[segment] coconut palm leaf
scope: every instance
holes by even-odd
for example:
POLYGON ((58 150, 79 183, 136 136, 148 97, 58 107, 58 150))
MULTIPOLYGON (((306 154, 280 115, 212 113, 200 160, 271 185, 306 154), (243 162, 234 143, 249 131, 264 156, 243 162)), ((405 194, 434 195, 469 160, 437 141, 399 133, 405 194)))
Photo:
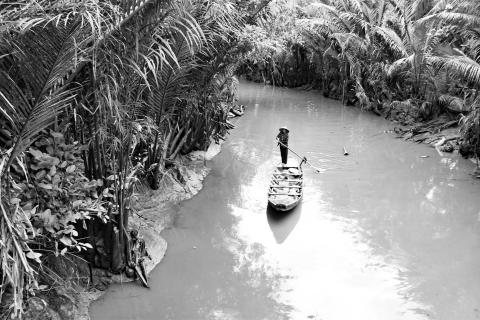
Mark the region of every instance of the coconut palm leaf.
POLYGON ((397 56, 402 57, 404 57, 408 55, 407 49, 403 41, 397 33, 393 30, 387 27, 375 27, 372 32, 374 32, 380 36, 383 40, 397 56))
POLYGON ((480 83, 480 64, 467 56, 459 50, 455 50, 456 55, 437 56, 433 56, 429 57, 429 60, 432 64, 435 67, 439 70, 448 72, 456 77, 473 83, 478 86, 480 83))
POLYGON ((454 110, 463 111, 467 111, 469 107, 470 106, 465 106, 465 100, 458 97, 449 95, 448 94, 444 94, 439 96, 439 103, 443 106, 454 110))
POLYGON ((212 78, 208 87, 206 91, 219 97, 225 92, 231 89, 235 88, 238 83, 238 79, 233 76, 237 67, 235 64, 232 64, 222 70, 218 70, 212 78))
POLYGON ((6 167, 7 171, 12 161, 34 141, 37 134, 54 123, 55 119, 72 100, 75 95, 75 90, 65 80, 75 65, 77 50, 77 43, 81 42, 78 35, 80 30, 79 24, 71 24, 66 27, 54 27, 50 25, 43 28, 37 28, 27 33, 17 41, 16 45, 18 49, 17 57, 19 66, 18 73, 14 75, 15 79, 3 70, 0 79, 0 108, 9 116, 7 119, 15 139, 12 151, 6 167), (21 88, 19 83, 23 84, 21 88))
MULTIPOLYGON (((235 6, 232 2, 228 1, 211 1, 208 7, 205 8, 205 12, 203 14, 203 24, 207 26, 215 32, 215 36, 222 37, 225 41, 224 35, 226 35, 234 33, 240 29, 242 24, 244 21, 240 16, 235 6)), ((206 34, 210 34, 211 31, 207 30, 206 34)))
POLYGON ((158 75, 158 84, 152 91, 151 99, 149 104, 150 110, 147 112, 152 118, 159 119, 169 107, 173 107, 177 99, 185 88, 188 73, 194 66, 191 62, 193 61, 192 50, 195 50, 187 42, 184 37, 176 34, 171 44, 172 50, 176 58, 176 64, 172 61, 161 69, 158 75))
POLYGON ((353 33, 333 33, 332 35, 338 42, 343 52, 353 51, 355 56, 366 54, 368 48, 368 44, 364 39, 357 35, 353 33))
POLYGON ((418 20, 422 18, 426 15, 434 8, 435 0, 405 0, 405 4, 407 9, 406 13, 409 20, 410 21, 414 21, 418 20))
POLYGON ((50 24, 59 25, 77 17, 82 25, 87 25, 99 35, 106 29, 109 24, 116 25, 119 17, 120 17, 119 8, 116 4, 110 1, 98 1, 94 0, 74 1, 63 1, 37 0, 33 5, 31 1, 23 0, 2 0, 0 6, 0 34, 10 32, 25 32, 32 29, 50 24))
MULTIPOLYGON (((167 57, 165 66, 159 70, 157 75, 155 75, 158 80, 150 98, 150 109, 146 112, 152 117, 159 121, 169 107, 173 107, 178 99, 187 88, 187 77, 192 69, 196 67, 195 55, 201 51, 208 39, 206 35, 207 29, 205 25, 206 21, 201 19, 206 13, 206 6, 202 3, 194 5, 191 1, 185 0, 178 3, 184 5, 181 7, 177 7, 177 13, 180 19, 176 19, 174 24, 170 25, 171 31, 171 35, 168 44, 172 53, 171 55, 167 57)), ((153 37, 160 40, 163 37, 162 30, 158 29, 159 34, 153 37)))
POLYGON ((328 5, 321 3, 314 3, 309 8, 309 13, 317 17, 326 17, 330 23, 332 29, 336 32, 348 32, 351 30, 351 26, 347 22, 343 20, 341 14, 342 12, 338 10, 335 6, 328 5))
POLYGON ((421 19, 419 19, 418 23, 426 23, 433 20, 441 21, 442 23, 449 24, 460 25, 466 28, 474 28, 480 26, 480 17, 478 14, 474 13, 453 12, 447 11, 443 11, 441 12, 426 16, 421 19))
POLYGON ((410 55, 410 56, 396 60, 395 62, 390 65, 387 71, 387 75, 391 77, 392 77, 401 72, 413 67, 415 59, 415 55, 414 54, 410 55))
POLYGON ((373 10, 374 18, 374 24, 377 26, 381 26, 384 24, 384 20, 387 12, 388 5, 388 1, 384 0, 379 0, 376 4, 373 10))
POLYGON ((476 28, 474 29, 469 29, 465 30, 462 34, 466 39, 466 47, 468 51, 468 55, 478 62, 480 62, 480 28, 476 28))

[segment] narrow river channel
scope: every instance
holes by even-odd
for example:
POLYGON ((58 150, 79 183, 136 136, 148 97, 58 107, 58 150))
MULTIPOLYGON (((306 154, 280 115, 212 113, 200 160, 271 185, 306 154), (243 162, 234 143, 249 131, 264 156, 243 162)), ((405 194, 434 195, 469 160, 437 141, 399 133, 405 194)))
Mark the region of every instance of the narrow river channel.
POLYGON ((211 319, 240 320, 273 319, 371 320, 420 319, 465 320, 480 319, 480 182, 469 176, 475 165, 455 155, 440 156, 433 148, 397 139, 385 132, 393 128, 393 124, 378 117, 324 98, 317 93, 275 88, 242 82, 240 90, 240 103, 248 106, 244 116, 234 120, 237 128, 231 132, 219 155, 207 164, 212 170, 199 194, 179 206, 174 225, 162 233, 168 242, 167 256, 150 275, 151 289, 144 289, 138 284, 113 285, 103 298, 91 306, 91 319, 157 319, 194 320, 211 319), (305 166, 305 190, 303 203, 289 214, 281 217, 267 209, 266 193, 272 168, 281 159, 274 141, 279 127, 284 125, 290 128, 290 146, 321 169, 321 174, 305 166), (343 145, 351 155, 343 156, 343 145))

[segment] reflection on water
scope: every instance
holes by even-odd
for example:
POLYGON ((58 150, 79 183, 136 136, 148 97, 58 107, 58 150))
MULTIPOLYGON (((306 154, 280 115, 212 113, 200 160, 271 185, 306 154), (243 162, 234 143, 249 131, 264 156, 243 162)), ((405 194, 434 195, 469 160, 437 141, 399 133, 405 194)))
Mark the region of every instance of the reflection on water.
POLYGON ((166 258, 151 274, 151 291, 135 285, 114 286, 103 299, 92 306, 92 319, 280 319, 367 320, 480 319, 480 184, 469 177, 473 164, 455 156, 440 156, 432 148, 396 140, 384 132, 389 129, 389 122, 323 98, 314 93, 242 84, 240 102, 249 107, 217 157, 208 164, 213 168, 202 192, 192 200, 182 203, 174 226, 163 233, 169 244, 166 258), (281 125, 290 127, 290 146, 323 170, 320 175, 305 167, 305 185, 303 202, 296 209, 282 216, 267 210, 267 189, 271 172, 280 158, 273 140, 281 125), (347 146, 351 156, 343 156, 342 146, 347 146))
POLYGON ((280 244, 284 242, 293 230, 297 224, 300 218, 301 212, 301 203, 294 210, 287 212, 277 212, 268 205, 266 212, 267 220, 271 230, 277 243, 280 244))
POLYGON ((288 319, 399 319, 429 319, 421 313, 427 313, 426 307, 405 297, 410 287, 400 279, 400 266, 390 265, 380 256, 375 255, 359 233, 359 227, 350 220, 329 213, 335 210, 320 200, 321 190, 314 189, 311 182, 305 189, 304 203, 290 213, 279 217, 267 210, 267 222, 274 236, 265 232, 265 218, 248 210, 256 202, 253 198, 264 199, 265 196, 256 189, 264 175, 264 170, 258 170, 258 177, 254 177, 252 183, 244 186, 243 194, 249 195, 243 208, 233 207, 233 215, 239 219, 234 226, 233 238, 243 240, 228 248, 233 254, 237 262, 235 270, 240 273, 247 271, 250 287, 257 287, 262 279, 264 286, 267 279, 276 280, 275 289, 270 295, 280 306, 291 306, 284 315, 288 319))

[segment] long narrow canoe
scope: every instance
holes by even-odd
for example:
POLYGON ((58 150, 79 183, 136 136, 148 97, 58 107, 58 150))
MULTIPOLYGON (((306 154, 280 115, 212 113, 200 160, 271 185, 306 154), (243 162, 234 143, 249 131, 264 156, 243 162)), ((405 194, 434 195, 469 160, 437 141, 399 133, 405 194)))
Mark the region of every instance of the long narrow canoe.
POLYGON ((282 211, 282 212, 291 210, 299 204, 303 195, 303 173, 301 165, 295 164, 289 165, 291 164, 283 166, 277 166, 273 173, 268 192, 268 204, 277 211, 282 211))

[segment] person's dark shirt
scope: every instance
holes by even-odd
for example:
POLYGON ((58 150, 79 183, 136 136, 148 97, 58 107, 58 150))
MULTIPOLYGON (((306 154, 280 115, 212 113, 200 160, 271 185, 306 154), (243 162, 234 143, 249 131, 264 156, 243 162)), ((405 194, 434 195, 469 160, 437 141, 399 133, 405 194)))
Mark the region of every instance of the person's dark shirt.
POLYGON ((288 132, 281 132, 277 135, 277 139, 278 138, 280 142, 286 146, 288 146, 288 141, 289 137, 288 132))

